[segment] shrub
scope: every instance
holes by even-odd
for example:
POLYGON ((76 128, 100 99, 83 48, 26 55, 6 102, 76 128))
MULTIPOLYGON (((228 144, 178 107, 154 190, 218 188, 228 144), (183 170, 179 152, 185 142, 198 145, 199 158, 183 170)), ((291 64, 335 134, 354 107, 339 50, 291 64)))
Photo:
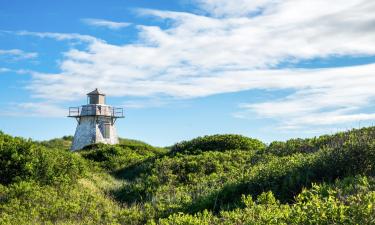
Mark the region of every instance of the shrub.
POLYGON ((116 215, 118 212, 118 206, 101 195, 90 190, 78 184, 53 186, 49 185, 40 186, 38 183, 21 181, 21 182, 12 184, 2 193, 4 197, 0 203, 0 224, 90 224, 112 224, 116 222, 116 215))
POLYGON ((68 152, 60 150, 48 149, 29 140, 25 140, 21 138, 16 138, 0 133, 0 184, 8 184, 23 180, 34 180, 43 184, 49 184, 57 182, 71 182, 83 175, 86 170, 85 162, 78 155, 68 152))
POLYGON ((262 150, 265 148, 265 144, 258 140, 242 136, 240 135, 228 134, 226 135, 216 135, 200 137, 193 139, 189 141, 183 141, 172 146, 171 151, 172 154, 180 153, 185 154, 198 154, 204 151, 224 151, 236 149, 241 150, 253 151, 262 150))
POLYGON ((146 159, 160 154, 164 154, 165 150, 160 148, 156 148, 144 143, 131 141, 133 142, 129 142, 117 145, 95 144, 87 146, 82 150, 77 152, 86 159, 96 162, 100 166, 105 169, 109 171, 114 171, 125 168, 129 167, 146 159))
POLYGON ((368 127, 370 128, 354 129, 349 131, 343 132, 339 132, 333 135, 323 135, 319 137, 310 138, 304 139, 299 138, 293 139, 288 140, 284 142, 277 141, 271 142, 271 144, 266 148, 265 152, 273 154, 279 156, 284 156, 291 155, 297 153, 312 153, 316 152, 325 147, 328 148, 341 148, 346 141, 350 140, 359 143, 365 144, 375 139, 375 127, 368 127))
POLYGON ((65 150, 69 151, 73 140, 73 136, 64 136, 61 138, 55 138, 50 140, 38 142, 42 145, 48 148, 62 149, 65 150))
POLYGON ((167 150, 153 147, 142 142, 131 140, 122 140, 119 145, 106 145, 100 144, 89 146, 84 150, 75 153, 51 147, 47 148, 35 142, 0 134, 0 224, 22 224, 26 223, 45 224, 84 224, 88 223, 103 224, 311 224, 373 224, 375 220, 375 143, 374 128, 365 128, 311 139, 294 139, 284 142, 273 142, 266 150, 263 144, 257 140, 236 135, 218 135, 202 137, 177 144, 172 147, 172 154, 168 154, 167 150), (107 170, 99 169, 95 164, 107 170))
POLYGON ((171 215, 167 218, 158 219, 158 223, 163 225, 172 224, 273 224, 369 224, 373 224, 375 220, 375 183, 373 178, 358 176, 356 177, 348 177, 341 181, 339 180, 334 184, 314 184, 311 189, 305 189, 298 195, 297 195, 293 204, 282 204, 275 198, 273 192, 262 192, 254 202, 252 196, 247 195, 243 195, 241 199, 244 207, 228 211, 222 211, 218 214, 213 214, 208 211, 199 212, 195 214, 177 213, 171 215))

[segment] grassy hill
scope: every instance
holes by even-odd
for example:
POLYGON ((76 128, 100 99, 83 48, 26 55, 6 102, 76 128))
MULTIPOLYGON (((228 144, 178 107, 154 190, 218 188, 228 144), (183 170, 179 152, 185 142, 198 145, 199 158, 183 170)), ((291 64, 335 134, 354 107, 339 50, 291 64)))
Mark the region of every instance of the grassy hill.
POLYGON ((40 142, 14 137, 0 133, 0 224, 155 224, 375 224, 375 126, 307 139, 294 139, 283 142, 274 142, 267 145, 258 140, 238 135, 217 135, 201 137, 176 144, 169 148, 158 148, 136 140, 121 139, 120 144, 112 146, 102 144, 89 146, 78 152, 68 152, 72 137, 67 137, 40 142))

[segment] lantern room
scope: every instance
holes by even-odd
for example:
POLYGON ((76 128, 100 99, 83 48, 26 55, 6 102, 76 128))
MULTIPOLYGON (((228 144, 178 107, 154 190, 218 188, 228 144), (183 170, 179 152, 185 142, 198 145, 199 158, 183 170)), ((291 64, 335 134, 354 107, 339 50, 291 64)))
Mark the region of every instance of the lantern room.
POLYGON ((87 94, 88 98, 87 96, 87 103, 90 104, 99 104, 104 105, 105 103, 105 95, 104 93, 100 93, 97 88, 95 90, 87 94))

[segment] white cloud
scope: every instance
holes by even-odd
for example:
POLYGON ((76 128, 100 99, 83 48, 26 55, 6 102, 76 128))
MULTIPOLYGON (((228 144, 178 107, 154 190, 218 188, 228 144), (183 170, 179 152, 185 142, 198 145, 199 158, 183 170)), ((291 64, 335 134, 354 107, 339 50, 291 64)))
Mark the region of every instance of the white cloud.
POLYGON ((1 67, 0 69, 0 73, 3 73, 11 71, 10 69, 1 67))
POLYGON ((34 36, 42 38, 51 38, 55 39, 59 41, 74 40, 76 40, 88 43, 97 42, 101 40, 89 35, 83 35, 75 33, 66 33, 46 32, 38 32, 22 31, 18 31, 16 32, 11 32, 14 33, 17 35, 24 36, 34 36))
MULTIPOLYGON (((361 112, 362 109, 374 104, 375 100, 375 95, 372 90, 372 86, 375 85, 375 64, 361 66, 305 71, 298 73, 291 77, 287 78, 290 83, 284 83, 278 88, 292 88, 297 90, 294 94, 275 100, 258 103, 242 104, 240 107, 245 110, 235 115, 245 117, 257 115, 264 117, 276 119, 281 122, 281 127, 288 128, 300 128, 306 126, 310 126, 330 125, 350 122, 371 120, 374 119, 374 113, 365 113, 361 112)), ((277 78, 273 81, 277 82, 277 78)))
POLYGON ((123 28, 128 26, 132 24, 125 22, 117 22, 106 20, 100 19, 86 18, 81 20, 83 21, 83 22, 91 26, 102 27, 104 27, 115 30, 123 28))
POLYGON ((90 36, 76 34, 36 33, 27 33, 43 37, 50 37, 62 40, 69 39, 87 40, 88 44, 87 50, 72 49, 64 53, 64 58, 60 65, 61 72, 54 74, 33 73, 33 83, 27 87, 33 91, 34 96, 49 100, 57 97, 61 101, 71 100, 81 96, 94 87, 99 87, 112 96, 141 96, 146 97, 165 96, 176 98, 191 98, 223 93, 254 89, 270 89, 274 90, 291 89, 294 93, 276 100, 257 103, 247 103, 242 105, 242 115, 256 115, 280 120, 283 127, 294 128, 308 124, 327 125, 374 118, 374 114, 360 111, 374 102, 375 94, 372 90, 375 85, 375 64, 329 69, 304 69, 282 68, 283 63, 291 64, 310 59, 337 57, 375 56, 375 2, 368 0, 346 0, 338 1, 314 0, 257 0, 253 1, 241 0, 226 1, 222 0, 196 0, 207 16, 183 12, 148 10, 140 10, 140 14, 145 14, 170 21, 171 26, 164 28, 157 26, 138 26, 139 38, 135 44, 113 45, 90 36), (51 93, 59 93, 58 97, 51 93))
POLYGON ((237 0, 233 1, 221 0, 195 0, 198 4, 200 8, 209 13, 210 15, 218 17, 235 17, 248 16, 254 14, 256 15, 266 8, 270 8, 271 5, 281 2, 281 0, 237 0))
POLYGON ((26 52, 22 50, 18 49, 10 49, 8 50, 0 49, 0 56, 3 56, 8 57, 13 60, 30 59, 36 58, 38 55, 38 53, 34 52, 26 52))
POLYGON ((45 101, 47 102, 31 102, 15 103, 9 104, 12 106, 0 112, 0 115, 4 116, 19 117, 63 117, 67 115, 67 109, 60 106, 59 106, 55 103, 45 101))

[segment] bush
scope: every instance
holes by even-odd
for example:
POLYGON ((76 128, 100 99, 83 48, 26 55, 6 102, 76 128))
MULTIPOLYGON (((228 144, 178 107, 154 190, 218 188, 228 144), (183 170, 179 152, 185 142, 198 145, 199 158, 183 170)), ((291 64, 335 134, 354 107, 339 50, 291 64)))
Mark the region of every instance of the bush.
POLYGON ((81 155, 86 159, 96 162, 99 166, 109 171, 114 171, 126 168, 138 163, 148 158, 165 153, 165 150, 160 148, 156 148, 144 143, 132 141, 132 142, 123 143, 118 145, 95 144, 87 146, 82 150, 77 152, 81 155))
POLYGON ((275 224, 373 224, 375 220, 375 182, 373 178, 358 176, 356 177, 349 177, 341 181, 339 179, 334 185, 322 184, 318 185, 314 184, 311 189, 304 189, 300 194, 296 196, 294 204, 282 204, 277 200, 272 192, 262 192, 255 201, 251 196, 243 195, 241 199, 244 207, 235 209, 230 211, 223 211, 215 215, 207 211, 200 212, 193 215, 184 213, 171 214, 168 218, 159 219, 158 223, 163 225, 174 224, 275 224))
POLYGON ((50 148, 61 149, 69 151, 73 140, 73 136, 64 136, 61 138, 56 138, 46 141, 44 141, 38 142, 42 145, 48 148, 50 148))
POLYGON ((38 183, 21 181, 22 182, 9 185, 7 189, 2 193, 3 197, 0 203, 0 224, 90 224, 112 224, 116 222, 116 216, 119 210, 118 206, 101 195, 79 184, 53 186, 49 185, 41 186, 38 183))
POLYGON ((325 147, 309 154, 296 153, 282 157, 273 155, 266 152, 251 152, 238 150, 221 152, 217 151, 211 151, 203 152, 199 155, 179 154, 172 156, 167 155, 152 162, 146 170, 135 180, 124 186, 120 194, 122 201, 137 202, 149 201, 154 203, 162 217, 176 211, 180 211, 193 213, 208 209, 217 212, 224 209, 238 208, 242 194, 257 196, 264 192, 272 191, 275 197, 283 202, 293 202, 294 197, 304 189, 310 187, 313 182, 331 182, 338 178, 360 174, 375 175, 375 141, 369 140, 365 142, 356 138, 356 136, 350 136, 341 146, 333 147, 325 147))
POLYGON ((164 149, 156 148, 139 141, 123 139, 119 145, 106 145, 100 144, 89 146, 84 150, 74 153, 52 147, 47 148, 39 143, 0 134, 0 224, 22 224, 26 223, 45 224, 84 224, 88 223, 103 224, 311 224, 373 224, 375 220, 375 128, 365 128, 336 134, 307 139, 294 139, 284 142, 274 142, 265 149, 264 144, 257 140, 236 135, 218 135, 202 137, 174 145, 170 154, 164 149), (107 170, 98 169, 97 165, 107 170))
POLYGON ((333 135, 323 135, 319 137, 310 138, 304 139, 299 138, 287 140, 286 142, 274 141, 266 148, 265 152, 268 153, 279 156, 284 156, 291 155, 297 153, 313 153, 318 151, 323 148, 341 148, 346 141, 350 140, 358 142, 356 143, 361 143, 365 144, 375 139, 375 127, 368 127, 370 128, 355 129, 348 131, 344 132, 340 132, 333 135))
POLYGON ((42 184, 51 184, 57 182, 72 182, 83 175, 86 170, 86 165, 83 159, 77 155, 72 153, 60 150, 48 149, 29 140, 25 140, 21 138, 16 138, 0 133, 0 183, 5 185, 24 180, 34 180, 42 184))
POLYGON ((172 146, 171 151, 172 154, 180 153, 185 154, 198 154, 205 151, 224 151, 237 149, 238 150, 256 151, 265 149, 265 144, 258 140, 242 136, 240 135, 228 134, 226 135, 216 135, 200 137, 193 139, 189 141, 183 141, 172 146))

